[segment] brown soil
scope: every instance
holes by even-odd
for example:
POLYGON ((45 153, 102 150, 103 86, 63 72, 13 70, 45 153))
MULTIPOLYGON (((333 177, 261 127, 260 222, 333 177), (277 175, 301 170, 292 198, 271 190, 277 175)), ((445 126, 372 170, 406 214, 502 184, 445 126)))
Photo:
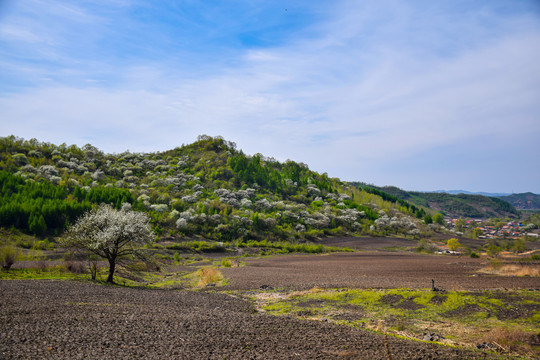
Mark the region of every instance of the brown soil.
POLYGON ((399 295, 395 294, 397 295, 388 294, 381 297, 379 300, 381 303, 386 304, 392 305, 396 304, 402 300, 403 300, 403 296, 399 295))
POLYGON ((411 299, 407 299, 407 300, 401 302, 394 306, 397 308, 407 310, 418 310, 424 308, 425 308, 425 306, 417 303, 415 302, 411 299))
POLYGON ((497 318, 501 320, 511 320, 530 317, 532 315, 536 312, 540 312, 540 305, 534 304, 513 304, 513 306, 505 309, 503 308, 499 309, 497 313, 497 318))
POLYGON ((412 249, 418 247, 418 242, 413 239, 409 239, 394 237, 335 237, 331 238, 325 238, 317 242, 318 243, 329 246, 347 247, 358 250, 380 250, 396 248, 410 248, 412 249))
POLYGON ((478 305, 472 304, 465 304, 465 305, 454 310, 448 311, 444 314, 445 316, 450 317, 462 317, 469 316, 478 312, 482 310, 478 305))
POLYGON ((0 358, 5 359, 244 359, 473 359, 487 358, 484 353, 398 339, 322 321, 303 321, 290 317, 278 317, 257 313, 249 302, 223 294, 206 292, 137 289, 66 281, 13 281, 0 281, 0 358))
POLYGON ((263 283, 276 288, 310 289, 314 287, 329 288, 412 288, 416 289, 431 288, 431 279, 435 280, 435 286, 440 289, 451 290, 496 289, 540 289, 540 277, 499 276, 478 273, 478 270, 489 265, 487 259, 473 259, 465 256, 431 255, 414 253, 365 251, 352 253, 338 253, 323 255, 314 255, 276 256, 258 259, 246 260, 247 266, 237 268, 221 269, 229 281, 228 289, 246 290, 259 288, 263 283))
POLYGON ((447 297, 448 296, 442 295, 436 295, 432 297, 429 302, 433 304, 440 305, 444 303, 446 301, 447 297))

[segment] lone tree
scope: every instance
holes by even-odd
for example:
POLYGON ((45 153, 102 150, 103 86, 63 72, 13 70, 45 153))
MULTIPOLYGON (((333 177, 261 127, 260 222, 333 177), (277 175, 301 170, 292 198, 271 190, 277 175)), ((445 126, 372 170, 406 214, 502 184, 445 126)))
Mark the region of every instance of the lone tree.
POLYGON ((447 245, 450 251, 455 251, 462 246, 459 242, 457 238, 452 238, 447 241, 447 245))
POLYGON ((114 283, 113 279, 117 261, 121 257, 127 255, 141 256, 140 250, 142 246, 153 241, 153 237, 149 224, 149 218, 146 214, 132 210, 126 207, 121 210, 115 210, 111 205, 100 205, 99 207, 91 210, 78 219, 75 224, 68 229, 65 245, 80 250, 85 250, 108 260, 109 264, 109 271, 107 282, 114 283))

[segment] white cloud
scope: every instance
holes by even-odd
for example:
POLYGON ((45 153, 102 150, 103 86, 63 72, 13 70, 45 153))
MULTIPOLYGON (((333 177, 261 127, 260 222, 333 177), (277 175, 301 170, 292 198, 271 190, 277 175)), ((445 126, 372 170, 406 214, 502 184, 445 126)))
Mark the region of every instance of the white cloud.
MULTIPOLYGON (((330 10, 330 19, 273 48, 247 50, 225 68, 222 61, 207 74, 194 67, 192 76, 184 63, 175 64, 169 59, 122 66, 85 61, 85 68, 72 67, 62 76, 86 77, 84 84, 54 83, 3 96, 0 100, 0 122, 4 133, 56 142, 91 143, 107 151, 152 151, 168 149, 194 140, 198 134, 222 135, 249 153, 259 152, 283 160, 289 158, 307 163, 314 169, 350 180, 362 180, 413 188, 415 176, 430 177, 422 186, 434 188, 452 188, 450 173, 459 171, 458 163, 449 161, 446 169, 416 159, 439 150, 443 159, 449 159, 452 146, 466 147, 460 156, 510 152, 506 143, 510 128, 522 130, 529 146, 517 150, 540 153, 539 145, 533 140, 540 136, 540 73, 536 70, 540 59, 540 33, 537 19, 527 16, 505 18, 484 12, 468 13, 460 17, 454 13, 438 12, 429 7, 421 11, 399 2, 389 2, 384 6, 346 2, 330 10), (498 26, 492 32, 480 24, 487 19, 498 26)), ((523 187, 540 182, 538 170, 530 170, 529 180, 524 180, 523 187)), ((516 151, 514 158, 529 159, 516 151)))

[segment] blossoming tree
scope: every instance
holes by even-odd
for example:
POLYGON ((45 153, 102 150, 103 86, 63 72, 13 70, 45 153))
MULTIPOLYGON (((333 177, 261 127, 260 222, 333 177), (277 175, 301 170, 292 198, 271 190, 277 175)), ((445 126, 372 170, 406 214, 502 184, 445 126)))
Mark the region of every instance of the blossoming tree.
POLYGON ((128 255, 140 255, 140 250, 142 246, 153 241, 153 237, 149 223, 149 218, 146 214, 132 210, 128 207, 123 207, 122 210, 117 210, 109 205, 100 205, 100 206, 86 213, 73 224, 68 230, 65 245, 76 249, 85 250, 104 258, 109 262, 109 271, 107 282, 114 283, 113 279, 117 261, 120 257, 128 255))

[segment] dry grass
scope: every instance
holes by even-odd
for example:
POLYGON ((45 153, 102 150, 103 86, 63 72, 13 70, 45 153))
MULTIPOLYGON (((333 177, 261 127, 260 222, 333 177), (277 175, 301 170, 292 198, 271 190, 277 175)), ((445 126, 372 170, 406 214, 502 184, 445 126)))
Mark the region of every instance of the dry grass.
POLYGON ((198 279, 197 283, 197 287, 202 287, 207 286, 211 284, 216 284, 220 283, 224 281, 224 277, 221 272, 220 272, 215 268, 203 268, 196 271, 196 278, 198 279))
POLYGON ((532 347, 532 335, 520 329, 494 328, 485 335, 483 341, 494 344, 498 347, 500 351, 507 353, 517 353, 521 354, 534 355, 534 350, 532 347))
POLYGON ((540 267, 536 266, 522 265, 511 264, 505 265, 495 267, 491 266, 484 268, 479 270, 479 272, 488 274, 506 276, 519 276, 540 277, 540 267))
POLYGON ((290 298, 292 298, 297 297, 304 296, 316 293, 323 291, 324 290, 316 286, 312 288, 313 289, 302 291, 294 291, 290 293, 285 297, 290 298))

